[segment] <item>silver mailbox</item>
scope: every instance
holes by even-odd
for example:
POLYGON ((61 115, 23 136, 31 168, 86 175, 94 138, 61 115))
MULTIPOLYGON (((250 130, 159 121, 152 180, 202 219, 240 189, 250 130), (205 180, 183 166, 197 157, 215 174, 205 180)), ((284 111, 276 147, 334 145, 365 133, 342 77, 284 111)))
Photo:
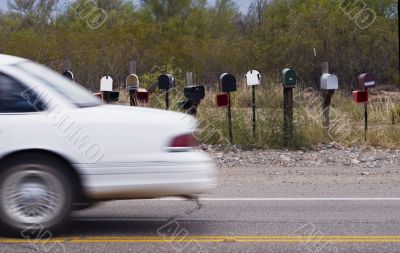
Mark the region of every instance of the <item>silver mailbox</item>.
POLYGON ((339 87, 338 78, 336 75, 332 74, 326 74, 328 73, 324 74, 321 77, 320 85, 322 90, 338 90, 339 87))

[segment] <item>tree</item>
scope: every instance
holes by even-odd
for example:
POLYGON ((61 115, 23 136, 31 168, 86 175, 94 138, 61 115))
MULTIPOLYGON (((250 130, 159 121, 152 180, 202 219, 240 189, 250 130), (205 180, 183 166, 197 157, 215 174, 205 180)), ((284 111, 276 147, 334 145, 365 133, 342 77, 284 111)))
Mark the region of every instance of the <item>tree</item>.
POLYGON ((268 4, 271 1, 267 0, 254 0, 251 4, 249 8, 249 12, 248 16, 253 17, 255 18, 258 26, 261 26, 263 21, 265 12, 268 4))
POLYGON ((47 24, 53 20, 53 16, 52 16, 59 1, 60 0, 8 0, 9 10, 18 16, 24 19, 25 23, 33 25, 40 24, 47 24))
POLYGON ((187 13, 191 6, 192 1, 190 0, 141 0, 142 6, 145 10, 149 11, 152 15, 157 21, 164 21, 170 18, 177 16, 183 16, 187 13))

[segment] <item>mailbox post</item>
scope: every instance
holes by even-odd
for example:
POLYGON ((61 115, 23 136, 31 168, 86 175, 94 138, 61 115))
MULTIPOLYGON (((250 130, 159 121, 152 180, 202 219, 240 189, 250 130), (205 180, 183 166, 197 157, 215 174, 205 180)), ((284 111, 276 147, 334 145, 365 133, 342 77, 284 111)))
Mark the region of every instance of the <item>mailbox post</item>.
POLYGON ((229 135, 230 143, 233 144, 233 128, 232 123, 231 102, 231 98, 230 94, 231 92, 235 92, 237 89, 237 82, 236 78, 232 74, 226 73, 225 73, 220 76, 219 80, 220 90, 224 94, 218 94, 217 97, 217 102, 218 106, 223 107, 221 106, 227 105, 228 110, 227 115, 228 113, 228 121, 229 135))
POLYGON ((65 58, 63 63, 63 67, 65 71, 61 74, 65 77, 73 82, 74 82, 74 75, 72 71, 70 71, 71 67, 71 63, 69 59, 67 58, 65 58))
POLYGON ((356 103, 363 103, 364 105, 364 119, 365 137, 365 141, 367 141, 368 129, 368 109, 369 97, 368 90, 369 88, 373 88, 376 84, 375 78, 371 75, 367 73, 366 73, 359 75, 358 82, 359 82, 360 90, 356 91, 353 92, 353 98, 356 103))
POLYGON ((191 115, 196 116, 197 113, 197 109, 200 103, 205 97, 205 89, 204 85, 194 85, 193 74, 192 72, 187 72, 186 75, 186 81, 184 90, 184 94, 187 99, 184 103, 184 109, 188 111, 186 112, 191 115))
POLYGON ((164 75, 160 75, 158 79, 158 88, 165 91, 165 98, 166 110, 169 110, 169 92, 171 88, 175 86, 175 79, 173 75, 171 74, 162 74, 164 75))
POLYGON ((137 94, 139 87, 139 79, 137 75, 135 74, 131 74, 127 77, 126 82, 126 88, 129 93, 130 101, 130 106, 136 106, 138 105, 138 101, 137 94))
POLYGON ((252 116, 253 122, 253 137, 255 140, 256 136, 256 89, 255 91, 256 86, 260 85, 261 81, 261 75, 258 71, 254 70, 249 70, 251 71, 248 71, 245 77, 247 84, 247 85, 252 87, 252 100, 253 118, 252 116))
POLYGON ((294 139, 293 138, 293 90, 296 86, 297 80, 297 76, 295 71, 286 67, 282 72, 281 76, 283 88, 284 88, 283 92, 284 102, 284 115, 283 138, 283 142, 285 146, 289 146, 290 140, 294 139))
POLYGON ((110 102, 110 94, 113 90, 113 79, 109 76, 105 76, 101 79, 100 86, 100 91, 102 95, 102 98, 103 102, 108 103, 110 102))
POLYGON ((332 98, 335 92, 339 87, 338 83, 338 79, 336 75, 329 74, 329 62, 322 62, 321 67, 322 71, 322 75, 320 79, 320 86, 321 92, 323 99, 322 107, 323 111, 323 126, 326 131, 328 131, 330 127, 330 109, 332 98))
POLYGON ((338 78, 336 75, 327 73, 323 73, 320 80, 320 87, 322 91, 323 101, 323 126, 325 130, 329 130, 330 126, 330 107, 332 99, 333 96, 335 92, 339 87, 338 78))

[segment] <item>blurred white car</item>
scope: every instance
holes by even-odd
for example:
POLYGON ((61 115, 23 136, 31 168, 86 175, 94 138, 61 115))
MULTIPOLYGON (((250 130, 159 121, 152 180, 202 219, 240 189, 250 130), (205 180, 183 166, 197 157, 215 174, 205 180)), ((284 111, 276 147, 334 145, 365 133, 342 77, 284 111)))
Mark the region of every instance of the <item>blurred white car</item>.
POLYGON ((194 134, 197 123, 193 117, 183 114, 161 110, 122 106, 104 105, 88 91, 53 71, 36 63, 12 56, 0 55, 0 225, 16 231, 32 228, 53 229, 65 221, 75 204, 96 201, 124 199, 142 199, 172 196, 189 196, 206 192, 214 184, 214 166, 209 156, 192 148, 196 145, 194 134))

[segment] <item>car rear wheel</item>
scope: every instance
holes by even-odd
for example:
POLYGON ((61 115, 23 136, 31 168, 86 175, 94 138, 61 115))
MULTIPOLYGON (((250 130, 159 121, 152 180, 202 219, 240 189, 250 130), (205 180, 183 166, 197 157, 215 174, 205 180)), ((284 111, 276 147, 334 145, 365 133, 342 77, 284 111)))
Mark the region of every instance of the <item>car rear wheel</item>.
POLYGON ((60 225, 68 218, 72 205, 72 190, 67 176, 62 173, 65 166, 61 163, 51 159, 38 159, 29 157, 20 157, 19 162, 12 162, 7 165, 5 172, 0 175, 0 222, 10 228, 12 232, 22 232, 28 230, 48 230, 57 228, 60 225))

